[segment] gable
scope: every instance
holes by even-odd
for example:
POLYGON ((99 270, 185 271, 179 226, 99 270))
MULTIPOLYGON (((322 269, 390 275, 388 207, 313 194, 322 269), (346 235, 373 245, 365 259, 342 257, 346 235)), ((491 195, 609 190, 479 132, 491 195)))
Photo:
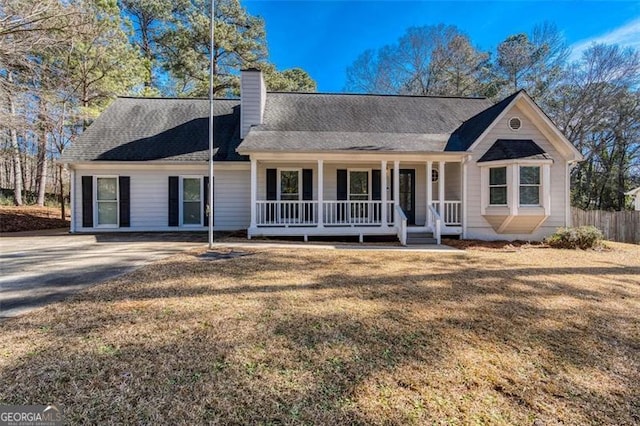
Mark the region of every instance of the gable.
MULTIPOLYGON (((574 147, 544 113, 525 92, 521 91, 516 94, 509 105, 505 107, 498 117, 485 130, 470 147, 468 151, 475 151, 488 140, 492 144, 498 139, 530 139, 539 144, 544 140, 555 152, 551 157, 556 158, 562 158, 566 160, 581 161, 583 157, 579 151, 574 147), (518 117, 522 124, 520 129, 512 130, 509 126, 509 120, 514 117, 518 117)), ((545 152, 552 154, 546 147, 541 145, 545 152)), ((479 155, 485 154, 483 150, 479 155)))
POLYGON ((555 159, 560 159, 564 157, 562 153, 557 149, 556 144, 553 144, 528 117, 519 106, 513 105, 502 117, 496 121, 488 133, 478 140, 473 148, 474 158, 480 159, 486 156, 495 145, 498 140, 502 141, 499 145, 504 150, 517 150, 516 144, 523 143, 519 141, 532 141, 548 158, 555 159), (513 117, 519 117, 521 121, 521 126, 518 131, 514 131, 509 128, 509 120, 513 117))

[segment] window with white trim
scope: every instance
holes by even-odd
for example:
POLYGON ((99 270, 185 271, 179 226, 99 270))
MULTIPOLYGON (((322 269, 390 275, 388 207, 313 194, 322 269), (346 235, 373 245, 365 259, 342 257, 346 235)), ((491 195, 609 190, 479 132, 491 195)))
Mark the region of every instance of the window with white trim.
POLYGON ((281 169, 279 172, 279 200, 287 201, 290 200, 296 201, 301 199, 301 193, 300 189, 301 183, 301 169, 288 169, 290 170, 281 169))
POLYGON ((181 187, 181 209, 182 225, 191 226, 202 226, 202 181, 200 177, 183 177, 181 187))
POLYGON ((519 191, 519 200, 521 206, 536 206, 540 205, 540 190, 541 186, 540 171, 540 166, 520 166, 519 171, 520 184, 519 191))
POLYGON ((507 205, 507 167, 493 167, 489 169, 489 204, 494 205, 503 206, 507 205))
POLYGON ((370 188, 370 180, 369 176, 370 172, 369 170, 350 170, 349 175, 348 194, 349 200, 361 201, 365 201, 370 200, 371 193, 370 188))
POLYGON ((98 176, 96 179, 96 196, 95 200, 96 206, 96 220, 97 226, 118 226, 118 206, 119 204, 118 177, 102 177, 98 176))

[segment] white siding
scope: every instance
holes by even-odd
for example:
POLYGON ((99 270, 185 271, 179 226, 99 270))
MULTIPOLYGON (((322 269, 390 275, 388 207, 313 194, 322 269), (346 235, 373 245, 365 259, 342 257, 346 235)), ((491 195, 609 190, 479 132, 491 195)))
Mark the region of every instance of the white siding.
MULTIPOLYGON (((104 168, 86 169, 77 169, 75 174, 74 215, 77 232, 121 231, 182 231, 207 230, 206 226, 194 228, 168 227, 168 176, 208 176, 208 167, 183 169, 178 166, 172 168, 147 165, 133 169, 120 169, 116 165, 110 170, 104 168), (82 176, 107 175, 130 176, 130 214, 131 226, 127 228, 106 229, 82 228, 82 176)), ((250 219, 250 170, 228 170, 214 167, 214 229, 220 231, 240 230, 248 228, 250 219)), ((205 200, 208 194, 204 194, 205 200)))
POLYGON ((492 239, 514 239, 537 240, 554 232, 557 227, 565 226, 565 212, 566 162, 557 150, 517 106, 513 106, 475 148, 468 166, 467 185, 467 238, 492 239), (489 224, 481 215, 481 168, 477 165, 478 161, 497 139, 531 139, 553 158, 554 162, 551 166, 551 209, 550 216, 534 234, 496 234, 489 224), (522 122, 521 130, 514 132, 508 126, 508 120, 514 116, 518 116, 522 122))

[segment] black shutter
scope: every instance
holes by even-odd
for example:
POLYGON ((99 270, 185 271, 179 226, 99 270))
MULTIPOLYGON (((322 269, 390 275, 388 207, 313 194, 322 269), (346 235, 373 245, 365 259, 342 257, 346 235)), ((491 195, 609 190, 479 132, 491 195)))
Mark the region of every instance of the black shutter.
POLYGON ((392 172, 390 175, 390 184, 389 189, 390 187, 389 194, 389 200, 394 200, 394 175, 392 172))
MULTIPOLYGON (((204 202, 203 204, 203 208, 204 226, 208 226, 209 217, 208 212, 210 212, 213 216, 213 221, 215 224, 215 218, 213 205, 208 209, 207 209, 209 201, 209 177, 205 176, 203 179, 203 198, 204 202)), ((215 193, 214 195, 214 203, 215 205, 215 193)), ((214 180, 215 183, 215 177, 214 180)), ((214 187, 215 189, 215 184, 214 187)))
POLYGON ((87 228, 93 227, 93 176, 82 176, 82 226, 87 228))
MULTIPOLYGON (((303 169, 302 174, 302 196, 303 200, 313 200, 313 169, 303 169)), ((312 221, 314 217, 314 206, 311 204, 303 204, 304 214, 304 220, 308 222, 312 221)))
POLYGON ((377 201, 381 200, 381 170, 374 170, 376 169, 372 170, 372 200, 377 201))
POLYGON ((337 169, 337 200, 347 200, 347 169, 337 169))
POLYGON ((130 227, 130 176, 120 176, 119 179, 119 224, 120 227, 130 227))
POLYGON ((179 226, 179 176, 169 176, 168 181, 168 226, 179 226))
MULTIPOLYGON (((348 196, 347 179, 347 170, 343 169, 337 169, 337 200, 347 200, 348 196)), ((346 211, 346 203, 338 203, 336 212, 338 221, 343 221, 347 218, 346 211)))
POLYGON ((266 194, 267 200, 277 200, 277 169, 266 169, 266 194))
POLYGON ((302 178, 303 184, 302 182, 303 191, 302 195, 304 200, 313 200, 313 169, 303 169, 302 174, 302 178))

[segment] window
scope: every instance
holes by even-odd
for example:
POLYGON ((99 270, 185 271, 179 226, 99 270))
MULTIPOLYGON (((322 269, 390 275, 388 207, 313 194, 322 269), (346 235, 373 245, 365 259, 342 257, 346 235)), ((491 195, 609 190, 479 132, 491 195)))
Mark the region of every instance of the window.
POLYGON ((182 180, 182 225, 202 225, 202 191, 201 178, 197 177, 192 178, 188 177, 184 177, 182 180))
POLYGON ((507 205, 507 167, 496 167, 489 169, 489 177, 490 205, 507 205))
POLYGON ((540 205, 540 166, 526 166, 528 167, 520 166, 520 187, 519 189, 520 205, 540 205))
POLYGON ((358 171, 354 170, 349 172, 349 200, 369 200, 370 193, 369 190, 369 171, 358 171))
POLYGON ((300 170, 280 170, 280 200, 300 200, 300 170))
POLYGON ((431 174, 431 178, 432 182, 437 182, 439 178, 439 170, 433 169, 432 168, 431 174))
POLYGON ((96 196, 97 226, 118 226, 118 178, 114 177, 96 177, 96 196))

